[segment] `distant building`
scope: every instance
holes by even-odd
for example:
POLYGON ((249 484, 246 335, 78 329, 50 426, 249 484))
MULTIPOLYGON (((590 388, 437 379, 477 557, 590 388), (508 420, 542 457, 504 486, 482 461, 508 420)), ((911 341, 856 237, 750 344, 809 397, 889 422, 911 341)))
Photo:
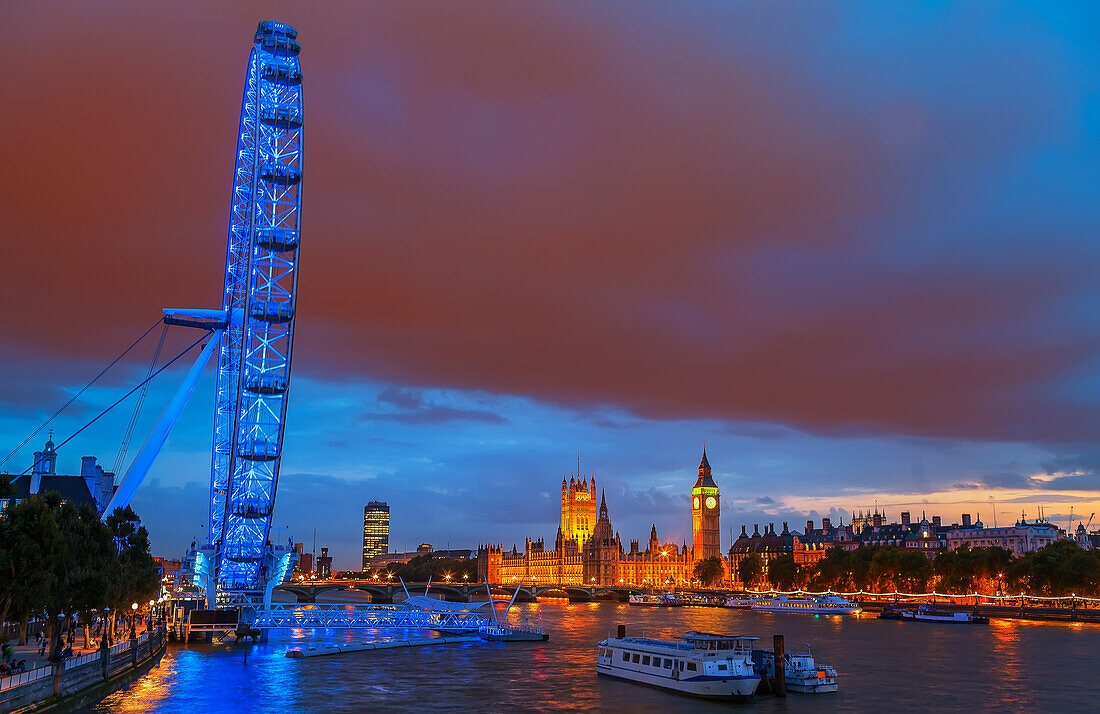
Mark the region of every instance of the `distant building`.
POLYGON ((390 512, 387 502, 371 501, 364 507, 362 569, 367 571, 372 560, 388 553, 389 546, 390 512))
POLYGON ((763 571, 766 576, 771 561, 783 555, 789 554, 793 556, 795 547, 795 535, 789 531, 787 522, 783 522, 783 531, 776 535, 774 522, 766 526, 763 535, 759 530, 759 524, 754 524, 754 534, 748 537, 744 524, 741 533, 728 552, 729 576, 733 587, 745 587, 740 580, 738 568, 741 562, 754 553, 763 560, 763 571))
POLYGON ((82 457, 80 475, 65 475, 56 473, 57 455, 55 445, 51 438, 46 443, 43 450, 35 452, 31 473, 13 477, 11 481, 14 491, 11 498, 0 501, 0 510, 32 495, 57 492, 63 500, 78 506, 91 505, 102 516, 117 488, 114 473, 104 471, 94 456, 82 457))
POLYGON ((595 527, 598 517, 597 507, 595 499, 596 489, 594 473, 590 482, 587 477, 576 479, 572 474, 567 484, 564 475, 561 486, 561 532, 565 539, 577 542, 578 548, 582 548, 595 527))
POLYGON ((167 589, 174 592, 180 590, 183 584, 182 579, 182 560, 172 560, 154 557, 154 562, 158 569, 162 585, 167 589))
POLYGON ((456 549, 436 550, 429 544, 420 544, 415 552, 400 552, 383 554, 371 559, 364 570, 378 570, 390 565, 401 565, 406 564, 414 558, 430 553, 433 557, 455 559, 472 559, 477 553, 471 549, 456 549))
POLYGON ((317 576, 322 579, 327 579, 332 577, 332 571, 331 567, 332 563, 332 558, 328 554, 328 547, 321 547, 321 555, 317 557, 317 576))
POLYGON ((971 525, 969 514, 963 514, 963 526, 953 528, 946 533, 946 548, 952 551, 967 545, 972 548, 985 547, 1000 547, 1010 551, 1015 557, 1038 550, 1064 537, 1063 531, 1053 524, 1042 520, 1029 522, 1023 519, 1019 520, 1012 526, 996 528, 987 528, 980 521, 971 525))
POLYGON ((296 562, 294 568, 294 573, 299 575, 308 576, 313 572, 313 554, 304 552, 304 544, 300 542, 293 543, 293 550, 296 554, 296 562))
POLYGON ((719 517, 720 513, 720 495, 719 490, 712 477, 712 471, 704 448, 696 482, 692 490, 691 506, 694 559, 699 560, 711 557, 721 558, 720 531, 719 517))
POLYGON ((1074 535, 1074 540, 1082 549, 1089 549, 1100 548, 1100 532, 1094 532, 1090 533, 1086 532, 1086 527, 1083 523, 1078 525, 1074 535))
POLYGON ((637 540, 630 542, 630 552, 625 552, 619 535, 612 527, 604 495, 597 505, 595 499, 595 477, 563 480, 561 486, 561 520, 553 550, 547 550, 543 539, 527 539, 522 554, 515 545, 510 551, 505 551, 502 544, 482 544, 478 550, 478 577, 481 582, 510 583, 652 587, 682 586, 692 583, 695 561, 713 554, 719 555, 718 489, 711 475, 710 465, 704 453, 692 491, 693 536, 694 550, 686 544, 660 543, 653 524, 646 550, 642 551, 637 540))

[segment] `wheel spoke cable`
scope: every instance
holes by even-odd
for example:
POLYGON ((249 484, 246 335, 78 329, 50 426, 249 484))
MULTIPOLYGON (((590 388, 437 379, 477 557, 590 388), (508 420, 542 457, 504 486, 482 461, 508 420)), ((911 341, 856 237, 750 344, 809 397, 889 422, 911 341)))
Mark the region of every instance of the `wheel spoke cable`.
MULTIPOLYGON (((55 450, 58 450, 88 428, 122 402, 176 362, 198 345, 212 335, 214 331, 207 331, 198 339, 140 383, 103 410, 66 439, 56 445, 55 450)), ((20 475, 25 475, 33 469, 33 465, 23 471, 20 475)))
POLYGON ((169 325, 165 324, 157 346, 155 350, 148 369, 147 380, 142 387, 122 440, 119 451, 112 468, 112 473, 119 474, 124 464, 129 444, 139 418, 140 413, 148 391, 148 378, 152 375, 164 344, 169 325))
POLYGON ((119 355, 105 367, 89 382, 24 439, 19 445, 5 456, 0 462, 0 467, 23 448, 39 433, 63 412, 85 392, 96 383, 99 379, 155 329, 163 321, 159 318, 156 322, 119 355))

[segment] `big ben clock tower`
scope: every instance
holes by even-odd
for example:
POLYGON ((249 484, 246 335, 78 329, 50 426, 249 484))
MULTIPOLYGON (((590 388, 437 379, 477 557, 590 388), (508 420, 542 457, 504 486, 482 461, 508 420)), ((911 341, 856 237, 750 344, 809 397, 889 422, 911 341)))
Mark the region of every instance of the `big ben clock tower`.
POLYGON ((698 471, 698 478, 692 490, 691 504, 692 510, 693 542, 693 557, 697 561, 714 556, 721 558, 719 515, 720 511, 719 490, 712 478, 711 468, 704 448, 701 462, 698 471))

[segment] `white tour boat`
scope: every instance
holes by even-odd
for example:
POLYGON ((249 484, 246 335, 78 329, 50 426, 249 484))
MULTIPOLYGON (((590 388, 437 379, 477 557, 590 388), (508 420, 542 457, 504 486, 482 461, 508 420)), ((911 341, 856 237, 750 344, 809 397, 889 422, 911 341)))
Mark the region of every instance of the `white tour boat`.
POLYGON ((754 599, 750 597, 736 596, 729 596, 724 603, 724 607, 736 609, 750 609, 754 603, 754 599))
MULTIPOLYGON (((806 693, 825 693, 838 691, 837 672, 833 667, 816 663, 808 645, 805 653, 793 652, 786 652, 784 656, 785 662, 785 686, 788 691, 806 693)), ((771 678, 775 677, 775 660, 773 651, 757 650, 753 652, 753 662, 771 678)))
POLYGON ((720 698, 748 698, 754 694, 761 680, 751 662, 752 644, 759 638, 705 633, 692 631, 672 641, 643 638, 610 638, 600 642, 597 655, 597 673, 668 689, 689 695, 720 698))
POLYGON ((663 593, 659 594, 629 594, 629 604, 637 606, 662 607, 679 607, 683 604, 673 593, 663 593))
POLYGON ((909 610, 901 612, 900 619, 906 621, 931 622, 962 624, 988 624, 988 617, 977 615, 962 611, 939 610, 927 605, 921 605, 915 610, 909 610))
POLYGON ((760 597, 754 600, 751 606, 753 610, 776 612, 796 612, 814 614, 829 614, 833 615, 858 614, 863 610, 859 605, 837 596, 809 597, 789 597, 784 595, 760 597))

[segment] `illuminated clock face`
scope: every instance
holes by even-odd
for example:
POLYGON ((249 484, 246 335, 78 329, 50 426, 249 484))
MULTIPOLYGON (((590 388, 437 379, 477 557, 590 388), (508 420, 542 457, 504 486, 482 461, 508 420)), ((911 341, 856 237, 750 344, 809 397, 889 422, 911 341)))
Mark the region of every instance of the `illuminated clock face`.
POLYGON ((717 504, 715 497, 711 496, 706 498, 706 507, 709 509, 714 509, 717 504))
POLYGON ((700 500, 699 497, 694 497, 692 502, 693 506, 694 509, 698 509, 700 504, 700 500))

